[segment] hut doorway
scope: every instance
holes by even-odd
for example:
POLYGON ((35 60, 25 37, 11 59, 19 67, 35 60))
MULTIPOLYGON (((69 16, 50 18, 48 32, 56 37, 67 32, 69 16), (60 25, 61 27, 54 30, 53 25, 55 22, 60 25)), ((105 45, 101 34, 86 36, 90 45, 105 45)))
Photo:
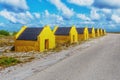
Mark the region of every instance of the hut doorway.
POLYGON ((73 35, 73 42, 75 42, 75 35, 73 35))
POLYGON ((45 39, 45 49, 49 49, 49 39, 45 39))

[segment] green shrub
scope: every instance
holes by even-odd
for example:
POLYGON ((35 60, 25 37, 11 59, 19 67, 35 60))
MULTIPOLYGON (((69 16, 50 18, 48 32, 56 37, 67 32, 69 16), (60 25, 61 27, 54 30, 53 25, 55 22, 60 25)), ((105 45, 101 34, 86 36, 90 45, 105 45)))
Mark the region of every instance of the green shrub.
POLYGON ((0 66, 3 67, 8 67, 14 65, 15 65, 21 62, 21 61, 18 60, 12 57, 0 57, 0 66))
POLYGON ((17 32, 13 32, 12 34, 13 36, 17 34, 17 32))
POLYGON ((9 32, 4 30, 0 30, 0 35, 10 36, 8 35, 10 35, 9 32))

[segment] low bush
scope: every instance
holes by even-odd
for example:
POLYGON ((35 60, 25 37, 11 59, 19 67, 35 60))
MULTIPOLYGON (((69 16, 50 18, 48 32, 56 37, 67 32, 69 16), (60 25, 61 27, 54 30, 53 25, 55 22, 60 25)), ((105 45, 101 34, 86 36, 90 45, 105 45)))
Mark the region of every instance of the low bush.
POLYGON ((13 36, 17 34, 17 32, 13 32, 12 34, 13 36))
POLYGON ((20 63, 22 62, 12 57, 0 57, 0 66, 3 67, 7 67, 15 65, 19 63, 20 63))
POLYGON ((0 35, 9 36, 11 34, 9 32, 4 30, 0 30, 0 35))

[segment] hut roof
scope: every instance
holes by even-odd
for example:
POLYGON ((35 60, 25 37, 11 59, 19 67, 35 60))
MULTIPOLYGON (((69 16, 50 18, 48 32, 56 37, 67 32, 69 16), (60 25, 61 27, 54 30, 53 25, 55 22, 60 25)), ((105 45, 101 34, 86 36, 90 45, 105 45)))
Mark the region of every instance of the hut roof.
POLYGON ((84 32, 84 28, 76 28, 78 33, 79 34, 83 34, 84 32))
POLYGON ((88 28, 89 33, 92 33, 92 28, 88 28))
POLYGON ((69 35, 69 34, 71 27, 58 27, 58 28, 55 33, 55 35, 69 35))
POLYGON ((32 41, 37 40, 37 36, 39 35, 43 28, 26 28, 23 33, 19 36, 17 40, 34 40, 32 41))

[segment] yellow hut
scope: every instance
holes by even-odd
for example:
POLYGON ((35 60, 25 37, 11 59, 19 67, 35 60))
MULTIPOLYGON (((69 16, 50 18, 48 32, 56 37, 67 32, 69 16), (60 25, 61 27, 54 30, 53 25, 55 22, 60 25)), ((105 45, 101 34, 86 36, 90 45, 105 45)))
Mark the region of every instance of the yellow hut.
POLYGON ((104 35, 103 34, 103 31, 101 27, 99 30, 100 36, 104 35))
POLYGON ((102 29, 103 35, 107 34, 106 33, 105 29, 102 29))
POLYGON ((96 28, 95 31, 95 37, 99 37, 100 36, 99 29, 100 28, 96 28))
POLYGON ((88 28, 86 27, 84 28, 77 28, 78 36, 78 40, 80 41, 84 40, 88 40, 89 38, 88 28))
POLYGON ((104 35, 106 35, 106 30, 104 29, 103 33, 104 31, 104 35))
POLYGON ((75 26, 69 27, 58 27, 56 26, 53 31, 53 32, 55 35, 56 43, 60 44, 58 43, 64 43, 69 42, 70 43, 74 43, 78 42, 78 34, 76 29, 75 26))
POLYGON ((88 28, 89 36, 89 38, 95 38, 95 30, 93 26, 92 28, 88 28))
POLYGON ((31 28, 24 26, 22 27, 20 31, 16 34, 15 39, 15 51, 43 51, 48 49, 52 49, 55 48, 55 37, 53 33, 48 25, 44 26, 46 27, 41 28, 31 27, 31 28))

